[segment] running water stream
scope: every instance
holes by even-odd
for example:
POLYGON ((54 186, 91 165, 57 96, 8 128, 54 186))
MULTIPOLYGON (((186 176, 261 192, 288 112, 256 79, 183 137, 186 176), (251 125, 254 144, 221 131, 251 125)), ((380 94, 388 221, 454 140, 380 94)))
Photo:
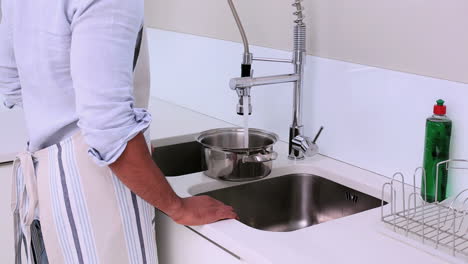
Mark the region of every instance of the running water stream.
POLYGON ((249 124, 248 126, 249 120, 249 107, 248 96, 243 96, 244 115, 243 114, 244 120, 244 148, 248 148, 249 146, 249 124))

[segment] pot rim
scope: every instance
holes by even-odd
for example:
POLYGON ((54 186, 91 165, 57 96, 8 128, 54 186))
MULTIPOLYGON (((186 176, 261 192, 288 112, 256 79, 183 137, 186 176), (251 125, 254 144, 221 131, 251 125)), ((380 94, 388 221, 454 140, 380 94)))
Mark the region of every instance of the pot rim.
POLYGON ((279 139, 278 135, 275 133, 260 129, 254 128, 249 128, 249 134, 253 132, 261 135, 266 136, 271 139, 274 143, 259 147, 245 148, 227 148, 210 145, 202 142, 203 139, 209 136, 221 133, 230 132, 243 132, 244 129, 239 127, 228 127, 226 128, 218 128, 205 131, 201 132, 196 138, 197 142, 205 147, 216 150, 228 152, 246 152, 258 150, 262 150, 274 145, 279 139))

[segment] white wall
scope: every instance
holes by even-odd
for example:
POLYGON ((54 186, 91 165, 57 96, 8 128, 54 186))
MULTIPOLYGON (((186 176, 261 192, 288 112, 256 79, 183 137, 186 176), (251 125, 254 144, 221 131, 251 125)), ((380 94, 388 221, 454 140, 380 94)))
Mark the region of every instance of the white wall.
MULTIPOLYGON (((408 175, 412 174, 415 168, 421 165, 423 148, 425 119, 432 113, 432 107, 436 99, 441 98, 446 99, 448 106, 448 114, 454 121, 452 156, 468 158, 468 139, 462 136, 468 132, 468 85, 372 67, 309 56, 306 71, 304 102, 304 116, 305 130, 308 135, 313 135, 321 124, 326 127, 319 141, 322 153, 345 162, 388 176, 397 171, 401 171, 408 175)), ((236 94, 228 88, 229 78, 239 76, 239 65, 243 48, 237 43, 166 31, 149 29, 153 96, 158 97, 224 120, 241 125, 243 120, 235 114, 236 94)), ((285 84, 266 87, 255 87, 252 92, 254 110, 251 119, 252 126, 269 130, 278 133, 283 140, 287 139, 289 126, 292 114, 292 89, 290 84, 285 84)), ((254 63, 255 75, 282 73, 291 70, 290 66, 281 64, 254 63)), ((253 51, 256 56, 290 57, 288 52, 253 46, 253 51)), ((460 179, 456 182, 457 188, 468 187, 468 179, 460 179)))
MULTIPOLYGON (((310 55, 335 59, 439 78, 468 83, 466 71, 468 67, 468 35, 466 31, 468 23, 468 1, 463 0, 303 0, 305 22, 308 26, 308 51, 310 55)), ((198 1, 176 0, 147 0, 146 5, 146 22, 150 27, 226 40, 240 41, 240 36, 226 0, 204 0, 198 1)), ((234 0, 251 44, 285 50, 290 50, 292 46, 293 14, 292 0, 234 0)))
MULTIPOLYGON (((204 113, 232 123, 242 124, 242 117, 236 114, 236 108, 237 96, 235 92, 229 89, 229 79, 240 75, 240 60, 243 48, 237 43, 217 40, 190 35, 158 30, 149 29, 149 33, 153 95, 158 97, 204 113)), ((292 115, 292 85, 277 85, 273 86, 258 87, 252 90, 252 104, 254 108, 251 123, 255 126, 274 131, 286 138, 288 131, 288 121, 292 115)), ((255 75, 280 73, 292 71, 291 66, 286 64, 263 64, 256 64, 255 75)), ((259 55, 288 57, 290 53, 264 48, 255 47, 252 51, 259 55)))

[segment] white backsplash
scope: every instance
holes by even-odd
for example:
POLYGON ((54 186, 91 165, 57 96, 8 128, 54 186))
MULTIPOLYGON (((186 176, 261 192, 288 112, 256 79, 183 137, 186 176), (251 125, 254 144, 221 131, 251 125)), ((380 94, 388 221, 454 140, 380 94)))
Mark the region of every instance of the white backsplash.
MULTIPOLYGON (((388 176, 399 170, 410 178, 415 168, 421 165, 423 149, 425 119, 432 113, 432 107, 436 99, 443 98, 447 103, 449 116, 454 122, 452 142, 452 158, 468 158, 468 137, 464 137, 468 130, 468 84, 464 84, 334 60, 308 56, 305 74, 304 113, 303 119, 307 135, 313 136, 322 124, 325 128, 318 143, 323 154, 354 165, 388 176)), ((242 53, 242 45, 237 43, 154 29, 148 29, 149 34, 152 76, 152 95, 197 111, 242 126, 242 118, 235 113, 237 94, 228 87, 230 78, 239 76, 242 53)), ((271 86, 252 88, 253 114, 250 119, 251 126, 277 132, 283 140, 287 140, 292 116, 292 99, 293 91, 291 83, 271 86)), ((255 76, 292 72, 292 67, 286 64, 254 62, 255 76)), ((289 58, 289 52, 254 46, 252 50, 255 56, 289 58)), ((468 173, 456 178, 454 186, 458 189, 468 186, 468 173)))

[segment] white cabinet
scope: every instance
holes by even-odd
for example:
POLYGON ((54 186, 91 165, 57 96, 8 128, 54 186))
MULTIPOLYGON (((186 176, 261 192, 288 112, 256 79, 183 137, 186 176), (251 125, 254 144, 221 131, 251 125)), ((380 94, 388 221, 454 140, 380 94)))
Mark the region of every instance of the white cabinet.
POLYGON ((156 233, 159 261, 160 264, 236 264, 244 263, 237 256, 211 241, 205 238, 189 228, 175 223, 168 217, 157 210, 156 217, 156 233))
POLYGON ((1 263, 14 263, 14 244, 13 237, 14 239, 13 230, 13 216, 11 212, 11 192, 12 176, 11 178, 12 170, 12 165, 5 164, 3 165, 0 164, 0 257, 1 263))

